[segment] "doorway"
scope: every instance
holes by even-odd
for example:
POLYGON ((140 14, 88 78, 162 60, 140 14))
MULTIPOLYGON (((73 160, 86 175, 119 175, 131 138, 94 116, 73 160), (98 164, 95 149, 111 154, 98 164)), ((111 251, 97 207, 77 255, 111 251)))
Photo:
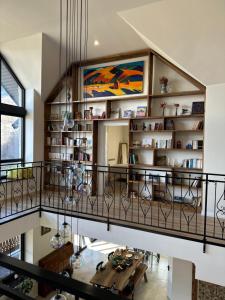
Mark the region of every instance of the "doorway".
POLYGON ((106 128, 106 147, 105 151, 106 155, 106 161, 107 165, 114 166, 128 167, 129 141, 129 127, 126 123, 126 125, 107 125, 106 128))

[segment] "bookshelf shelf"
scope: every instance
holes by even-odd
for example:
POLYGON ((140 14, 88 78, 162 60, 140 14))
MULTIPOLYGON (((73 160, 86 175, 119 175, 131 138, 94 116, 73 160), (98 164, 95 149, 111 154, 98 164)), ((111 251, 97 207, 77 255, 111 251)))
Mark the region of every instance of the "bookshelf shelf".
POLYGON ((85 161, 79 160, 81 161, 77 160, 68 160, 54 159, 48 159, 48 161, 51 161, 64 162, 79 163, 87 164, 91 165, 94 163, 91 161, 85 161))
POLYGON ((194 152, 201 152, 204 150, 200 149, 189 149, 181 148, 183 149, 179 148, 155 148, 155 150, 164 151, 179 151, 194 152))
POLYGON ((81 104, 96 103, 103 103, 109 101, 113 102, 120 101, 126 101, 143 100, 141 99, 146 100, 148 97, 149 96, 144 94, 142 95, 126 97, 108 97, 100 99, 91 99, 93 100, 87 99, 85 102, 82 100, 75 101, 75 103, 81 104))
POLYGON ((155 94, 149 95, 153 98, 158 98, 175 97, 189 96, 198 95, 204 95, 205 93, 204 91, 196 90, 194 91, 188 91, 174 92, 162 94, 155 94))
POLYGON ((72 101, 68 102, 64 101, 59 101, 57 102, 49 102, 45 104, 48 105, 73 105, 71 104, 76 103, 76 101, 72 101))
POLYGON ((88 150, 92 149, 92 147, 82 146, 76 146, 62 145, 45 145, 48 147, 56 147, 61 148, 59 147, 66 148, 72 148, 70 149, 75 148, 79 148, 83 149, 88 150))
POLYGON ((134 184, 147 184, 152 185, 156 187, 163 187, 161 188, 170 187, 179 188, 181 187, 187 189, 200 189, 200 187, 193 186, 190 184, 191 185, 185 184, 170 184, 154 182, 151 180, 129 180, 129 183, 134 184))
POLYGON ((48 131, 48 133, 60 133, 64 134, 75 133, 79 134, 84 133, 82 134, 87 133, 93 133, 93 131, 48 131))
POLYGON ((164 116, 165 119, 193 119, 200 118, 204 118, 204 114, 192 114, 190 115, 182 115, 174 116, 176 115, 172 116, 164 116))
POLYGON ((203 130, 189 129, 177 129, 179 130, 174 129, 174 130, 165 129, 163 130, 130 130, 131 133, 173 133, 171 132, 178 133, 196 133, 194 132, 199 133, 203 133, 203 130))

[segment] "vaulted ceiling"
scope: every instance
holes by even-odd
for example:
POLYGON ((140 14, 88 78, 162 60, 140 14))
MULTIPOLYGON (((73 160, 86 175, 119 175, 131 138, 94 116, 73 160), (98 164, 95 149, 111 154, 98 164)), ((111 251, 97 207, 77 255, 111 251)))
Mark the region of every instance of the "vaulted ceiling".
MULTIPOLYGON (((134 32, 130 26, 123 21, 118 14, 119 11, 151 3, 159 0, 89 0, 89 42, 88 51, 90 57, 100 56, 144 48, 147 46, 142 39, 134 32), (96 39, 100 42, 100 47, 94 47, 94 40, 96 39)), ((1 43, 42 32, 46 34, 53 39, 59 41, 59 0, 0 0, 0 43, 1 43)))
MULTIPOLYGON (((225 82, 225 0, 112 0, 89 0, 90 15, 89 26, 89 42, 88 49, 89 57, 96 57, 150 47, 156 50, 206 85, 225 82), (93 42, 97 39, 101 45, 95 47, 93 42)), ((57 42, 59 41, 59 0, 0 0, 0 43, 3 43, 40 32, 44 33, 57 42)))
POLYGON ((174 62, 194 77, 201 81, 205 85, 225 83, 225 0, 164 0, 153 3, 134 9, 124 11, 120 14, 124 19, 143 39, 149 46, 160 52, 170 60, 174 62))

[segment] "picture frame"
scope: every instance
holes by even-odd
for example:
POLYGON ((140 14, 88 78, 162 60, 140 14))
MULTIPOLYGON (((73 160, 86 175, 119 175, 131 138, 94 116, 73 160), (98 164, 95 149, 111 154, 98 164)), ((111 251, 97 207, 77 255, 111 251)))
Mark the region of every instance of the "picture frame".
POLYGON ((80 94, 82 99, 94 99, 105 98, 109 99, 125 97, 129 98, 142 95, 145 96, 148 94, 148 89, 149 57, 144 55, 143 57, 133 58, 121 60, 116 60, 112 62, 102 63, 83 67, 80 69, 81 83, 80 94), (98 76, 95 76, 97 72, 98 76))
POLYGON ((84 119, 91 119, 91 111, 89 110, 84 110, 84 119))
POLYGON ((118 119, 119 117, 119 111, 111 111, 110 118, 113 119, 118 119))
POLYGON ((42 236, 50 232, 51 232, 51 228, 47 227, 41 226, 41 236, 42 236))
POLYGON ((134 111, 132 110, 125 110, 123 114, 123 118, 133 118, 134 114, 134 111))
POLYGON ((205 109, 204 102, 202 101, 198 101, 200 102, 193 102, 192 105, 192 114, 204 114, 205 109))
POLYGON ((147 111, 147 106, 138 106, 137 109, 136 117, 146 117, 147 111))

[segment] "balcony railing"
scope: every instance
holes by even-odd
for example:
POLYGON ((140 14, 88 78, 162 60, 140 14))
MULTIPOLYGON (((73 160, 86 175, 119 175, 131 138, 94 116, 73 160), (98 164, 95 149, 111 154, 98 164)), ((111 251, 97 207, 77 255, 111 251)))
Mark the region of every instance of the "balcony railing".
POLYGON ((37 162, 29 164, 12 166, 4 166, 1 171, 0 194, 0 222, 26 214, 43 210, 104 222, 110 229, 110 224, 118 225, 196 241, 203 243, 204 249, 207 243, 221 246, 225 246, 224 234, 225 224, 225 175, 195 172, 189 169, 180 171, 165 169, 138 168, 82 165, 71 166, 51 164, 46 162, 37 162))

